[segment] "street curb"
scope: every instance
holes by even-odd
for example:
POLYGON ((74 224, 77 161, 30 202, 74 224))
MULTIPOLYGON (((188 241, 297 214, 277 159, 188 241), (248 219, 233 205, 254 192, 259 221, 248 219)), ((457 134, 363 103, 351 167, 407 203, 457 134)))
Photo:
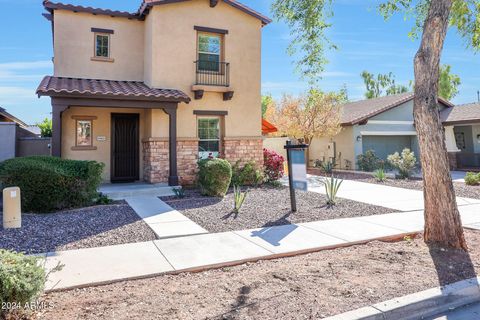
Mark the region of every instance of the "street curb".
POLYGON ((328 320, 414 320, 436 315, 474 302, 480 301, 480 277, 476 277, 440 287, 430 289, 420 292, 379 303, 324 319, 328 320))

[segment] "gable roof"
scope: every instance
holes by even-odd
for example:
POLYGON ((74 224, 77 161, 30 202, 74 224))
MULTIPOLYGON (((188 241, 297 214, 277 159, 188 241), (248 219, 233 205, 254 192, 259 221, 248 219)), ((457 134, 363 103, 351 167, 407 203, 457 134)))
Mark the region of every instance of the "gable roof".
POLYGON ((72 96, 89 95, 101 98, 119 98, 135 100, 147 100, 164 102, 166 101, 190 103, 190 99, 188 95, 179 90, 171 89, 163 89, 151 88, 142 82, 134 81, 122 81, 106 80, 88 79, 70 78, 46 76, 40 84, 36 92, 40 96, 72 96))
MULTIPOLYGON (((89 7, 84 6, 52 2, 49 0, 44 0, 43 3, 44 8, 52 14, 54 10, 67 10, 75 12, 91 13, 95 15, 105 15, 113 17, 122 17, 130 19, 144 20, 149 11, 153 6, 182 2, 191 0, 142 0, 142 4, 137 12, 133 13, 122 11, 89 7)), ((264 26, 272 21, 267 17, 243 4, 235 0, 220 0, 231 6, 244 12, 260 20, 264 26)))
MULTIPOLYGON (((340 121, 342 125, 355 125, 366 121, 370 118, 392 109, 412 100, 414 97, 414 93, 410 92, 387 96, 371 99, 369 99, 348 103, 342 106, 342 116, 340 121)), ((439 97, 439 102, 446 106, 448 108, 453 107, 453 104, 439 97)))
MULTIPOLYGON (((247 6, 235 0, 220 0, 229 5, 244 12, 245 13, 250 15, 260 20, 264 26, 265 25, 270 23, 272 20, 247 6)), ((188 1, 192 0, 143 0, 142 4, 138 12, 142 16, 148 14, 149 9, 154 6, 188 1)), ((214 1, 211 1, 211 3, 215 2, 215 6, 218 0, 214 1)))
POLYGON ((27 124, 16 117, 7 112, 5 108, 0 107, 0 116, 4 116, 3 117, 8 119, 15 123, 16 123, 22 127, 26 127, 28 126, 27 124))
POLYGON ((480 102, 478 103, 471 103, 462 105, 458 105, 452 108, 445 109, 440 113, 441 119, 444 125, 461 124, 480 122, 480 102))

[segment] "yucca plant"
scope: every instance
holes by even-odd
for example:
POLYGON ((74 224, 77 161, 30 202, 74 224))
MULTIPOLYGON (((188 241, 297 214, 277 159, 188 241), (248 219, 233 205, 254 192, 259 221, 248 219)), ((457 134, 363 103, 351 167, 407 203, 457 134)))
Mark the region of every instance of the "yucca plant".
POLYGON ((240 186, 235 186, 233 187, 234 193, 234 208, 233 212, 237 214, 238 214, 246 198, 247 194, 247 192, 242 192, 240 186))
POLYGON ((185 198, 186 194, 185 195, 185 190, 182 188, 174 188, 172 189, 174 194, 177 199, 181 199, 185 198))
POLYGON ((335 178, 333 175, 329 178, 325 178, 324 184, 325 184, 326 193, 327 199, 327 205, 332 206, 336 205, 337 203, 337 194, 340 187, 343 182, 343 179, 339 179, 335 178))
POLYGON ((387 179, 385 171, 382 169, 378 169, 374 171, 373 176, 378 182, 383 182, 387 179))

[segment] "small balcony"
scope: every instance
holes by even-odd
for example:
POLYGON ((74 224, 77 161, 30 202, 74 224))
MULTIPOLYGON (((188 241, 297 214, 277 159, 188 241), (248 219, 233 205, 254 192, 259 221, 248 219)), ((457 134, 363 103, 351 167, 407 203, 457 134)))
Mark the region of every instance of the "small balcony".
POLYGON ((196 85, 221 86, 226 87, 230 87, 230 64, 226 62, 221 62, 209 61, 195 60, 196 78, 196 85))
POLYGON ((195 94, 195 99, 202 99, 205 91, 210 92, 216 92, 223 93, 223 99, 226 101, 232 99, 234 92, 230 85, 230 64, 226 62, 221 62, 201 60, 194 61, 196 74, 195 83, 192 87, 192 90, 195 94))

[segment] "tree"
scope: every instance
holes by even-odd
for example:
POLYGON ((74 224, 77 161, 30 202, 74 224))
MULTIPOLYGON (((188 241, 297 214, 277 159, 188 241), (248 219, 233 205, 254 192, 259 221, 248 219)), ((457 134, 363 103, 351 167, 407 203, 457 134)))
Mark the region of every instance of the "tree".
POLYGON ((261 102, 262 106, 262 118, 265 118, 265 115, 267 111, 268 107, 273 105, 273 99, 271 95, 269 94, 267 95, 263 95, 262 98, 261 102))
MULTIPOLYGON (((444 134, 438 111, 438 93, 440 73, 440 59, 444 42, 449 25, 456 27, 458 34, 466 40, 467 46, 476 50, 480 50, 480 0, 386 0, 377 7, 386 20, 396 13, 401 12, 408 18, 414 18, 415 24, 408 36, 415 37, 422 33, 420 47, 414 59, 415 82, 414 115, 419 142, 424 183, 425 221, 425 241, 445 246, 467 249, 464 237, 451 178, 444 134)), ((333 14, 331 8, 332 0, 275 0, 272 6, 275 18, 286 22, 294 38, 290 46, 304 53, 297 63, 303 71, 302 75, 318 79, 325 64, 325 46, 333 47, 326 37, 325 31, 330 25, 326 20, 333 14)), ((291 47, 289 53, 296 53, 291 47)))
POLYGON ((379 74, 376 76, 368 71, 364 71, 360 74, 363 80, 366 87, 365 98, 370 99, 375 98, 386 95, 392 95, 406 92, 410 91, 408 87, 403 85, 396 85, 395 77, 392 72, 385 74, 379 74))
POLYGON ((453 99, 459 92, 458 87, 461 83, 461 80, 459 76, 451 73, 451 65, 442 65, 440 68, 439 91, 439 96, 447 100, 453 99))
MULTIPOLYGON (((344 92, 337 93, 335 92, 324 93, 313 89, 306 95, 296 97, 285 95, 276 109, 272 119, 275 123, 281 135, 295 138, 306 144, 311 144, 314 138, 323 137, 332 137, 339 133, 341 129, 340 125, 341 105, 346 101, 344 92)), ((308 148, 307 150, 307 160, 308 158, 308 148)))
POLYGON ((40 128, 41 132, 41 137, 52 137, 52 120, 50 119, 46 118, 40 123, 35 124, 40 128))

